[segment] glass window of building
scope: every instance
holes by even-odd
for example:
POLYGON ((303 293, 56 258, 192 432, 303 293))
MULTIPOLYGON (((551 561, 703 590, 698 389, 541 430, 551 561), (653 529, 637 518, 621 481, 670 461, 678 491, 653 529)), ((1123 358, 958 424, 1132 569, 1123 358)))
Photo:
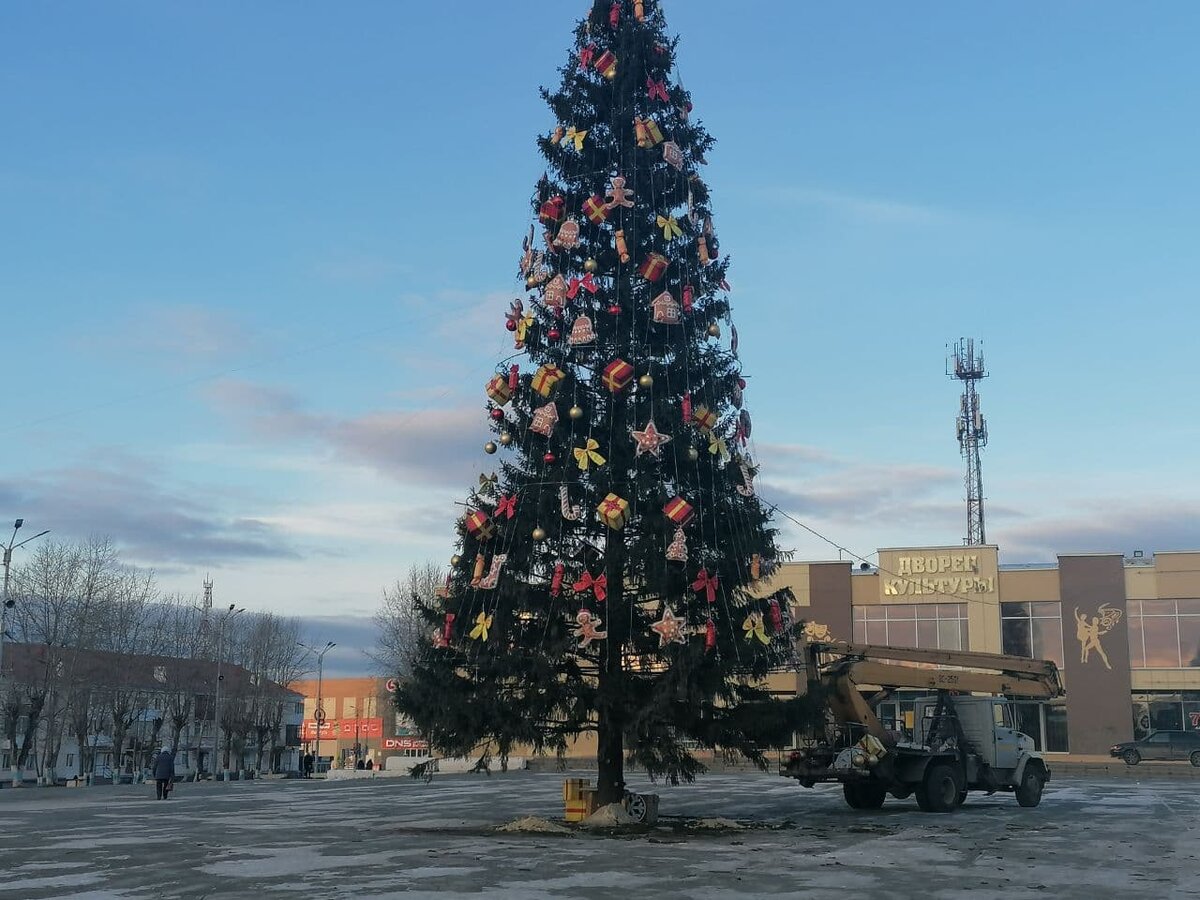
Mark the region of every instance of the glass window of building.
POLYGON ((1129 632, 1131 667, 1136 668, 1200 668, 1200 599, 1170 599, 1166 600, 1132 600, 1128 602, 1129 632))
POLYGON ((966 604, 890 604, 854 607, 854 638, 856 642, 897 647, 956 650, 970 649, 966 604))
POLYGON ((1064 656, 1061 602, 1001 602, 1002 649, 1004 654, 1051 660, 1061 668, 1064 664, 1064 656))
POLYGON ((1016 711, 1016 729, 1033 739, 1037 750, 1046 752, 1063 753, 1069 752, 1067 725, 1067 711, 1065 705, 1055 705, 1031 702, 1019 702, 1014 704, 1016 711))
POLYGON ((1200 691, 1159 691, 1133 694, 1134 739, 1139 739, 1154 731, 1183 731, 1200 733, 1200 691))

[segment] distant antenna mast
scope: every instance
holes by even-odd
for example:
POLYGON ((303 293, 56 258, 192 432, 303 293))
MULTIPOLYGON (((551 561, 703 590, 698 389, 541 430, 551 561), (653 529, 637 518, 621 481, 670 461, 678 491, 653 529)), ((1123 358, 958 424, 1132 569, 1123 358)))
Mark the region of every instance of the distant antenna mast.
POLYGON ((987 427, 980 410, 980 401, 976 383, 986 377, 981 340, 979 354, 975 352, 974 339, 960 339, 953 349, 953 366, 951 370, 949 354, 947 361, 947 374, 963 383, 960 411, 956 421, 956 429, 961 455, 966 459, 966 472, 967 532, 964 543, 969 546, 986 544, 984 520, 984 498, 981 468, 980 449, 987 445, 987 427))
POLYGON ((204 589, 203 604, 203 611, 206 613, 212 609, 212 600, 213 582, 207 576, 203 584, 204 589))

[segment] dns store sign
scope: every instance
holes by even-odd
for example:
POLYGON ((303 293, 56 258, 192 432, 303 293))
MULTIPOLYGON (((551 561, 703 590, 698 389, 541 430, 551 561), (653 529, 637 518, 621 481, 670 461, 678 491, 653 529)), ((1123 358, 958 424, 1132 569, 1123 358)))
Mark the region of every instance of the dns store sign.
POLYGON ((383 748, 386 750, 398 750, 427 751, 429 748, 428 742, 422 738, 404 737, 385 738, 383 742, 383 748))

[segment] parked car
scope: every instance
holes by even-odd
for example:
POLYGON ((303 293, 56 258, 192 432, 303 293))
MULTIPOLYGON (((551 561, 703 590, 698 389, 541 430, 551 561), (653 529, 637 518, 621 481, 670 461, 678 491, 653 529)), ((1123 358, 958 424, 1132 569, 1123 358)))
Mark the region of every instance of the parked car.
POLYGON ((1200 767, 1200 732, 1192 731, 1157 731, 1140 740, 1120 743, 1110 747, 1110 754, 1114 757, 1120 757, 1128 766, 1136 765, 1143 760, 1188 760, 1193 766, 1200 767))

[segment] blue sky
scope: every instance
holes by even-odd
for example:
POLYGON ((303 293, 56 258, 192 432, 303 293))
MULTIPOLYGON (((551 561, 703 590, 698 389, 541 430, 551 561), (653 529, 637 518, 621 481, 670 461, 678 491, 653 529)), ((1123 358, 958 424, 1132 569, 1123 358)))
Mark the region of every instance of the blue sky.
MULTIPOLYGON (((0 450, 0 509, 65 538, 106 532, 172 590, 194 592, 209 571, 222 601, 347 621, 370 614, 383 587, 414 561, 449 556, 454 500, 487 464, 480 384, 511 347, 502 322, 540 160, 533 136, 554 126, 536 87, 555 82, 585 0, 552 3, 165 4, 148 2, 8 4, 0 34, 5 139, 0 142, 0 337, 5 353, 0 450)), ((717 143, 708 167, 722 249, 734 255, 731 282, 765 494, 834 541, 866 554, 881 546, 960 542, 964 531, 961 468, 953 427, 958 388, 944 375, 944 345, 960 336, 982 337, 991 375, 981 388, 992 437, 984 457, 989 533, 1007 563, 1047 560, 1059 552, 1200 547, 1200 488, 1192 470, 1199 430, 1194 373, 1200 257, 1196 36, 1200 10, 1194 3, 841 4, 671 0, 665 11, 682 40, 679 72, 717 143)), ((801 560, 836 556, 830 546, 787 525, 785 535, 801 560)))

